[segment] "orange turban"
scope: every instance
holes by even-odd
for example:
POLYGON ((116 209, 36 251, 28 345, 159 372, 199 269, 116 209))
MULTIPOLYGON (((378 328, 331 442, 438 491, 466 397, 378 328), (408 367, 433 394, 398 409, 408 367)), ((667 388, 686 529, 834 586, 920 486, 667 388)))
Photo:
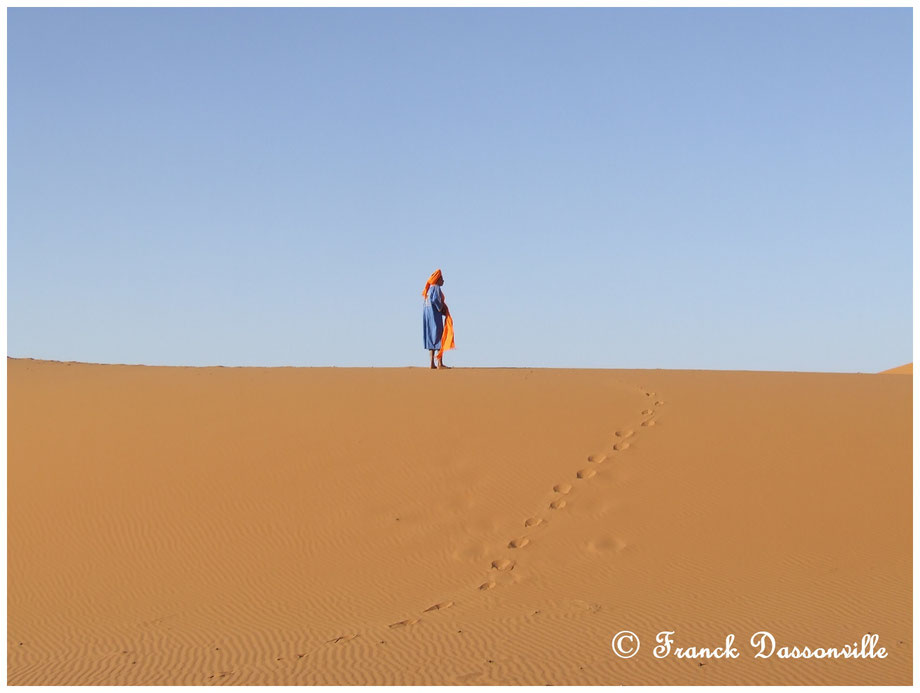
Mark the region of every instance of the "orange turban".
MULTIPOLYGON (((455 348, 453 325, 453 319, 445 302, 444 307, 445 319, 441 342, 441 347, 438 353, 438 358, 442 359, 444 351, 455 348)), ((422 295, 427 298, 428 291, 431 285, 436 284, 442 275, 441 270, 437 269, 430 276, 426 282, 425 288, 422 295)))
POLYGON ((431 285, 436 284, 439 279, 441 278, 442 274, 440 269, 436 269, 430 276, 426 282, 425 288, 422 295, 425 298, 427 298, 428 289, 429 289, 431 285))

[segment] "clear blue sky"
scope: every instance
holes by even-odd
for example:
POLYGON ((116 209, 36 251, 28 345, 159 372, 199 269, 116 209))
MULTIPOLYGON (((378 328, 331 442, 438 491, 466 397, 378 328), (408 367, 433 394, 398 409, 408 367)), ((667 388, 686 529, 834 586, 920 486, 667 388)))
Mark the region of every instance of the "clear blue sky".
POLYGON ((102 362, 166 364, 397 366, 428 364, 421 337, 422 288, 429 272, 442 267, 459 345, 445 360, 459 366, 606 367, 874 371, 912 361, 912 34, 910 9, 411 10, 9 9, 8 16, 8 347, 11 356, 102 362))

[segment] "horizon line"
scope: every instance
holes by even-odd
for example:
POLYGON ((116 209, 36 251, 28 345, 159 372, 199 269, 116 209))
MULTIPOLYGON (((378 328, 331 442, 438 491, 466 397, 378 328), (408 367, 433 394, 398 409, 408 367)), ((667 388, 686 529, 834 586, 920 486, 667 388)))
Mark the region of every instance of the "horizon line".
MULTIPOLYGON (((734 368, 681 368, 595 367, 518 366, 451 366, 445 370, 586 370, 659 371, 724 372, 826 374, 855 375, 912 375, 912 373, 889 373, 888 371, 910 365, 913 361, 881 371, 839 371, 773 370, 734 368)), ((159 365, 139 363, 112 363, 35 358, 31 357, 16 357, 7 355, 7 360, 28 361, 69 365, 112 366, 150 368, 215 369, 331 369, 398 370, 409 369, 432 370, 427 366, 410 365, 400 366, 339 366, 331 365, 309 366, 282 365, 278 366, 230 365, 216 364, 199 366, 191 365, 159 365)))

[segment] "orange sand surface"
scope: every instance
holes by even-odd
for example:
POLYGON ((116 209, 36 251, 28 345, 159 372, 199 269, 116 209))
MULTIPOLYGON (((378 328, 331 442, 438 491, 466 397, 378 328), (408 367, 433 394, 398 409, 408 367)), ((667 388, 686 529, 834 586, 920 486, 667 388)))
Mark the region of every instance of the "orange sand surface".
POLYGON ((912 671, 911 379, 864 374, 529 369, 167 368, 8 360, 8 679, 10 684, 544 684, 910 684, 912 671), (769 630, 781 646, 839 647, 875 633, 888 658, 836 660, 755 659, 748 640, 757 630, 769 630), (654 637, 673 629, 677 646, 718 647, 731 632, 741 655, 736 659, 653 657, 654 637), (610 638, 626 628, 642 639, 639 653, 628 660, 613 655, 610 638))
POLYGON ((908 364, 882 371, 883 374, 912 374, 912 363, 908 363, 908 364))

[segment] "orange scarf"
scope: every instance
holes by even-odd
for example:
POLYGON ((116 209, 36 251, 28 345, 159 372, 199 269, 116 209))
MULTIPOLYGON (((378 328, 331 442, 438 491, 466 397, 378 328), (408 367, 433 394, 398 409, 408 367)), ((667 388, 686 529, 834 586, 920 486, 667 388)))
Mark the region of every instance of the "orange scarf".
POLYGON ((455 348, 453 324, 452 318, 445 303, 445 311, 447 311, 444 326, 441 343, 441 348, 438 353, 439 360, 442 360, 444 351, 455 348))
MULTIPOLYGON (((441 347, 438 353, 439 360, 442 359, 444 351, 455 348, 453 324, 452 318, 445 302, 444 307, 445 319, 441 342, 441 347)), ((436 284, 441 277, 441 270, 439 269, 432 273, 426 282, 425 288, 422 295, 427 298, 428 291, 431 285, 436 284)))
POLYGON ((441 271, 442 270, 438 269, 431 274, 426 282, 424 290, 422 294, 423 298, 427 298, 428 291, 431 285, 436 284, 442 275, 441 271))

